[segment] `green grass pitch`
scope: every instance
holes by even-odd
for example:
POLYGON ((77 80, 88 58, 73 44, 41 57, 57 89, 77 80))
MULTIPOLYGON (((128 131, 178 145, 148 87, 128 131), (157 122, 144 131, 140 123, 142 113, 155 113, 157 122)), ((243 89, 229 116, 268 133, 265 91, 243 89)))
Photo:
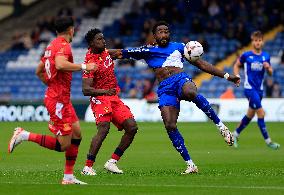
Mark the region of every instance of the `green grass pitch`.
MULTIPOLYGON (((91 138, 96 132, 95 124, 82 122, 83 139, 75 169, 76 177, 90 184, 86 186, 73 185, 63 186, 59 184, 62 177, 64 162, 64 154, 44 149, 33 143, 23 143, 11 154, 7 154, 7 145, 15 126, 21 126, 31 131, 48 134, 47 124, 43 122, 16 122, 12 123, 0 122, 0 194, 131 194, 259 194, 284 194, 284 123, 268 123, 267 127, 272 138, 283 146, 277 151, 272 150, 265 145, 256 123, 252 123, 242 134, 239 141, 241 148, 235 149, 226 145, 213 123, 178 123, 179 128, 182 133, 191 156, 199 169, 199 173, 194 175, 184 175, 180 174, 186 167, 182 159, 172 146, 163 127, 162 123, 139 123, 139 131, 132 145, 119 162, 119 167, 125 171, 123 175, 108 174, 103 168, 105 161, 109 159, 120 139, 122 132, 118 132, 113 126, 98 155, 96 164, 97 176, 81 176, 80 171, 84 164, 91 138)), ((229 128, 234 129, 237 123, 228 123, 229 128)))

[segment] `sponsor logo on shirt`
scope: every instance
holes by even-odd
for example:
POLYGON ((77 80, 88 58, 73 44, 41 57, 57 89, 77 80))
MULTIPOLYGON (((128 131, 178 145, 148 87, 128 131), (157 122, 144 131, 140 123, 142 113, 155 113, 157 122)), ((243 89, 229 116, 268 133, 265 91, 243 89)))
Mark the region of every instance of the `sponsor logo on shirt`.
POLYGON ((104 60, 104 65, 106 68, 110 67, 113 63, 112 59, 111 58, 109 54, 106 58, 105 62, 104 60))
POLYGON ((132 49, 129 49, 126 51, 131 52, 140 52, 149 51, 149 49, 145 48, 136 48, 132 49))
POLYGON ((257 61, 253 62, 251 64, 251 70, 256 71, 262 71, 263 67, 263 63, 261 63, 257 61))
POLYGON ((100 100, 99 100, 94 97, 92 97, 92 102, 96 104, 101 104, 100 100))

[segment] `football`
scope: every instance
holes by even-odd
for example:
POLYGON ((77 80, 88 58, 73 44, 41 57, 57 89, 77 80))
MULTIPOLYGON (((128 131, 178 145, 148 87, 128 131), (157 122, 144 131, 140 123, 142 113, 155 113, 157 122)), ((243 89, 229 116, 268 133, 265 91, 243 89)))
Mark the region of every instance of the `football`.
POLYGON ((191 41, 187 43, 184 48, 184 54, 185 58, 191 62, 193 62, 197 60, 202 56, 203 52, 203 48, 201 44, 197 41, 191 41))

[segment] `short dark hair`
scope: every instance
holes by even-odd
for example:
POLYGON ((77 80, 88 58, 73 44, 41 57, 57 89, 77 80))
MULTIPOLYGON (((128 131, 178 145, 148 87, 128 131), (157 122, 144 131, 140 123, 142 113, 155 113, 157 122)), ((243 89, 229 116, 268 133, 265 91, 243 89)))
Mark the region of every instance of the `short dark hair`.
POLYGON ((152 33, 155 34, 158 26, 160 26, 164 25, 168 27, 169 29, 169 24, 165 21, 159 21, 153 26, 152 31, 152 33))
POLYGON ((252 31, 251 38, 251 39, 255 38, 259 38, 263 39, 263 33, 260 31, 254 31, 253 33, 252 31))
POLYGON ((54 24, 55 29, 57 33, 61 33, 66 31, 69 27, 73 27, 74 25, 74 21, 72 17, 70 16, 66 16, 62 17, 59 17, 55 19, 54 24))
POLYGON ((88 45, 90 45, 90 44, 94 38, 97 34, 101 33, 103 32, 99 29, 95 28, 96 29, 92 29, 87 32, 85 36, 85 39, 88 45))

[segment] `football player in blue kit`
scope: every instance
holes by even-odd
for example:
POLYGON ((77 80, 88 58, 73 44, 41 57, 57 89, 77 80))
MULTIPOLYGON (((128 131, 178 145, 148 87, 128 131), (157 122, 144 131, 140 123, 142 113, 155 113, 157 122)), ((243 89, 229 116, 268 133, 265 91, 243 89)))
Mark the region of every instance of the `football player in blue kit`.
MULTIPOLYGON (((188 74, 183 71, 184 45, 183 43, 170 42, 170 34, 169 25, 165 22, 162 21, 155 24, 152 30, 156 44, 151 46, 146 46, 138 48, 111 50, 110 52, 113 57, 120 58, 125 58, 144 59, 147 63, 149 67, 153 69, 156 77, 159 82, 158 92, 159 102, 159 108, 161 112, 162 118, 169 137, 173 145, 185 161, 187 165, 187 167, 183 174, 197 173, 198 171, 197 167, 192 160, 185 145, 184 140, 177 127, 177 121, 180 109, 180 100, 191 101, 209 117, 218 127, 227 144, 231 146, 233 143, 233 136, 226 126, 223 124, 214 111, 207 100, 202 95, 198 94, 196 86, 188 74)), ((212 65, 201 59, 191 63, 202 70, 213 75, 223 78, 235 83, 238 86, 240 82, 240 78, 234 75, 230 75, 216 68, 212 65)))
POLYGON ((268 134, 264 120, 265 113, 262 107, 261 102, 263 95, 263 83, 265 71, 271 76, 273 72, 273 70, 270 64, 270 57, 267 52, 261 51, 264 44, 263 39, 263 34, 259 31, 254 31, 251 36, 252 50, 243 53, 234 65, 234 74, 239 75, 240 70, 243 66, 245 75, 244 88, 245 88, 244 93, 249 102, 249 107, 246 114, 241 121, 239 125, 236 129, 234 133, 234 147, 238 148, 238 138, 243 129, 248 125, 256 113, 258 118, 257 122, 260 130, 263 136, 268 147, 273 149, 277 149, 281 146, 279 144, 272 141, 268 134))

